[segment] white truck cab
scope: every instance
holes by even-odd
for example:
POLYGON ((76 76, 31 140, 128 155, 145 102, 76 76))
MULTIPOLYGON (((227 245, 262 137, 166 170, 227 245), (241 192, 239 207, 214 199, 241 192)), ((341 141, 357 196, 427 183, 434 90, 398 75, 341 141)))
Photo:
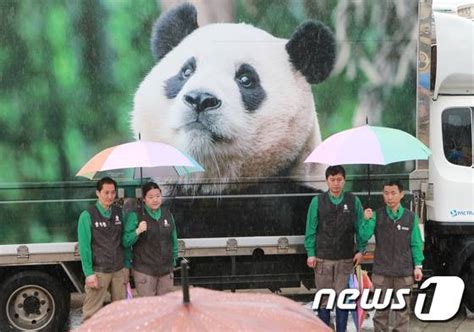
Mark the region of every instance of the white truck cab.
POLYGON ((432 151, 428 166, 428 179, 422 186, 422 193, 425 199, 425 252, 427 263, 435 275, 457 275, 462 277, 465 283, 464 302, 470 311, 474 310, 474 167, 473 159, 474 99, 474 21, 454 15, 435 12, 433 16, 431 58, 431 91, 429 109, 428 143, 432 151))

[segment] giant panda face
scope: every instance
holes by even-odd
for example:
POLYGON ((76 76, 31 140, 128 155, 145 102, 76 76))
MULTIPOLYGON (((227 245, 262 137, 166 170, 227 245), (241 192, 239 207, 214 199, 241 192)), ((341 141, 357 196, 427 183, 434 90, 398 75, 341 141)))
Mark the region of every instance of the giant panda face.
POLYGON ((140 85, 135 95, 132 116, 132 128, 136 136, 141 135, 142 139, 165 142, 186 151, 205 167, 206 173, 198 175, 207 178, 261 177, 277 175, 288 175, 320 141, 320 136, 310 84, 324 80, 330 72, 334 59, 334 44, 332 34, 320 23, 312 22, 302 25, 289 41, 277 38, 262 30, 246 24, 215 24, 198 28, 195 9, 192 5, 184 4, 161 16, 155 25, 152 43, 158 61, 140 85))
MULTIPOLYGON (((273 149, 282 136, 300 134, 307 137, 309 131, 314 129, 315 115, 310 87, 301 74, 291 68, 285 46, 286 40, 278 39, 263 31, 248 25, 240 24, 215 24, 198 29, 188 36, 156 65, 141 84, 136 94, 133 117, 133 127, 136 133, 141 132, 141 138, 166 142, 186 151, 202 162, 216 157, 221 158, 243 157, 273 149)), ((295 150, 287 141, 283 149, 295 150)), ((300 144, 299 140, 295 140, 294 145, 300 144)))

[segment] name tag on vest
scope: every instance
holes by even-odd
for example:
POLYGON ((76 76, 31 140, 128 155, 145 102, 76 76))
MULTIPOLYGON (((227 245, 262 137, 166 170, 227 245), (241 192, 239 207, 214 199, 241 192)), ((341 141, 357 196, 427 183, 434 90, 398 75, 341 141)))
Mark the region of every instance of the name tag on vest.
POLYGON ((94 225, 96 228, 103 227, 107 227, 107 223, 105 222, 99 221, 95 221, 94 225))
POLYGON ((397 226, 398 231, 399 230, 400 232, 400 230, 405 231, 409 231, 409 227, 405 227, 400 225, 399 223, 397 226))

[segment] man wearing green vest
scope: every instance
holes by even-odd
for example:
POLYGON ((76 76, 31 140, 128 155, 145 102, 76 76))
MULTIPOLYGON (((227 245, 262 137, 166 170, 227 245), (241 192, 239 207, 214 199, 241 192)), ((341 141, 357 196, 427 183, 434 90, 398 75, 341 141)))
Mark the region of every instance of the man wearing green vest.
POLYGON ((113 205, 116 195, 117 183, 109 177, 105 177, 97 182, 96 193, 98 200, 95 205, 91 206, 80 214, 78 225, 78 238, 82 267, 85 277, 85 290, 86 294, 83 305, 83 320, 88 319, 102 307, 108 290, 110 290, 112 301, 120 300, 126 297, 125 287, 128 282, 131 254, 130 249, 126 249, 122 246, 123 218, 121 208, 113 205))
MULTIPOLYGON (((345 169, 341 166, 329 166, 326 171, 326 180, 328 187, 328 191, 313 198, 310 204, 307 215, 305 238, 305 248, 307 252, 307 266, 315 270, 315 281, 317 290, 330 288, 335 290, 337 294, 347 287, 349 274, 353 271, 354 264, 360 264, 368 241, 362 241, 359 235, 359 227, 363 220, 363 210, 360 200, 352 194, 344 191, 345 179, 345 169), (353 243, 356 238, 356 247, 353 243)), ((341 332, 346 330, 348 315, 348 311, 336 308, 336 331, 341 332)), ((324 297, 318 310, 318 315, 326 324, 330 326, 330 310, 326 308, 328 298, 324 297)))
MULTIPOLYGON (((418 217, 412 212, 404 208, 400 202, 404 195, 402 184, 398 181, 387 181, 383 187, 383 197, 386 205, 375 212, 368 208, 364 213, 366 221, 361 226, 361 237, 367 241, 374 233, 376 242, 372 279, 374 288, 382 290, 382 298, 384 298, 386 290, 390 288, 395 292, 400 289, 412 289, 414 281, 420 281, 422 277, 422 264, 424 257, 422 250, 423 244, 418 224, 418 217)), ((408 331, 409 325, 409 319, 410 295, 405 295, 406 309, 395 311, 394 331, 408 331)), ((389 313, 389 308, 382 310, 377 310, 373 320, 375 331, 388 331, 389 313)))

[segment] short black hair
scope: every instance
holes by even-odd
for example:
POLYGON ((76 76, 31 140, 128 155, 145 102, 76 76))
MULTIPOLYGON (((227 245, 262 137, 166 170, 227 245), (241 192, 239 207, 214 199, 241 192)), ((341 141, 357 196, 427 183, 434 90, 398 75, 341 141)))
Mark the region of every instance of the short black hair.
POLYGON ((383 186, 383 187, 388 186, 397 186, 400 192, 404 191, 403 190, 403 186, 399 180, 390 179, 392 180, 388 180, 384 181, 383 186))
POLYGON ((148 192, 149 191, 153 189, 158 189, 161 193, 161 190, 159 186, 154 182, 150 182, 152 181, 145 183, 142 187, 142 193, 144 198, 148 192))
POLYGON ((96 188, 99 193, 102 189, 104 184, 113 184, 116 191, 117 187, 117 185, 116 181, 109 177, 102 177, 97 183, 96 188))
POLYGON ((329 177, 330 176, 334 176, 338 174, 341 174, 344 178, 345 180, 346 174, 345 169, 340 165, 333 165, 335 166, 330 166, 326 169, 325 176, 327 180, 329 177))

